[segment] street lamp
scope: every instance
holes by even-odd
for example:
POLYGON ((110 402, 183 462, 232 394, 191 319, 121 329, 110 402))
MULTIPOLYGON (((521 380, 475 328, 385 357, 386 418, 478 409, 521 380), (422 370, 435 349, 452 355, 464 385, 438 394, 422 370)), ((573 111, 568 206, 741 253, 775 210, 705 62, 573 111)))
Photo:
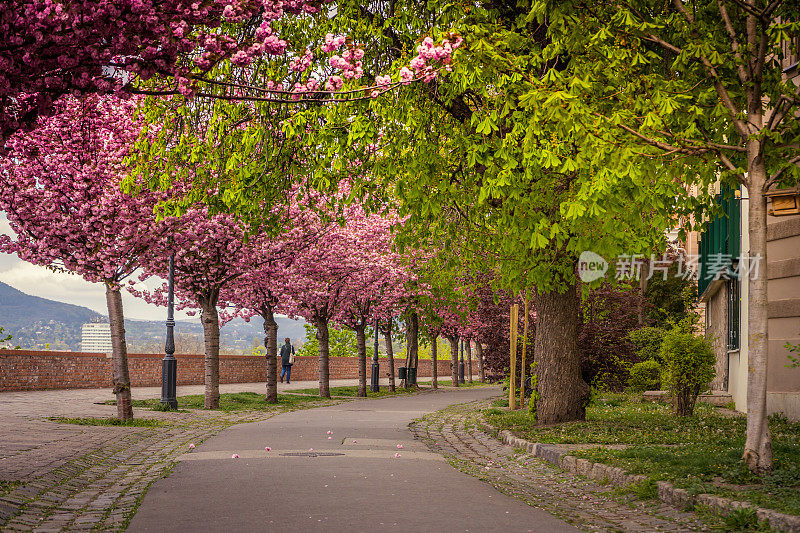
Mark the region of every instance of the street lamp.
POLYGON ((174 252, 169 259, 168 288, 168 314, 166 324, 165 356, 162 361, 162 386, 161 403, 167 405, 173 409, 177 409, 176 389, 177 369, 177 361, 174 355, 175 350, 174 337, 174 252))
POLYGON ((460 341, 460 359, 458 371, 459 377, 459 383, 464 385, 465 381, 465 373, 464 350, 464 341, 462 338, 460 341))
POLYGON ((374 349, 373 361, 372 365, 371 376, 371 386, 370 388, 371 392, 379 392, 379 367, 378 358, 379 354, 378 333, 378 319, 376 319, 375 324, 374 349))

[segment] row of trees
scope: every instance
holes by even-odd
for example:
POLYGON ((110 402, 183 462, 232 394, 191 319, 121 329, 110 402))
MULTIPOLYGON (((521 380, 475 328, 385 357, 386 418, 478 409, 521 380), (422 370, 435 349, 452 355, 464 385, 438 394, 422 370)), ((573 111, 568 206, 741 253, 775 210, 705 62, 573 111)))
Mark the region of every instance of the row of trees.
MULTIPOLYGON (((13 46, 4 51, 0 95, 3 138, 57 108, 55 97, 68 92, 135 92, 175 96, 151 101, 145 118, 159 127, 142 135, 132 178, 144 178, 154 188, 171 191, 165 214, 184 212, 200 200, 212 211, 231 213, 246 224, 280 220, 272 210, 276 197, 302 182, 330 195, 339 180, 348 180, 348 197, 370 207, 391 203, 403 220, 399 242, 423 250, 437 250, 438 279, 488 272, 493 282, 513 295, 531 287, 538 320, 535 351, 539 365, 537 415, 542 423, 581 419, 588 387, 581 378, 577 337, 581 288, 574 273, 579 252, 590 249, 607 257, 651 251, 678 215, 701 215, 709 182, 721 179, 748 187, 751 254, 766 264, 766 189, 798 182, 799 89, 783 71, 796 54, 800 6, 787 0, 743 0, 648 2, 533 1, 510 5, 487 2, 465 5, 426 3, 337 1, 335 9, 321 9, 315 2, 198 2, 189 6, 180 3, 104 2, 89 0, 68 7, 16 1, 2 3, 3 30, 13 46), (187 174, 193 183, 180 190, 187 174), (694 185, 700 196, 686 194, 694 185)), ((753 471, 768 471, 772 462, 766 415, 766 275, 761 275, 750 287, 750 361, 746 460, 753 471)))
MULTIPOLYGON (((394 249, 392 231, 403 223, 395 214, 368 214, 358 202, 344 205, 341 212, 334 211, 335 202, 300 187, 290 191, 288 205, 274 208, 284 230, 274 234, 252 232, 229 214, 211 214, 205 206, 194 206, 178 216, 159 219, 155 214, 168 192, 143 190, 131 195, 121 190, 120 177, 126 175, 125 158, 130 152, 139 126, 135 117, 137 101, 95 96, 80 99, 64 98, 51 116, 40 120, 38 128, 10 137, 0 171, 0 205, 16 235, 0 237, 0 249, 33 263, 80 274, 87 280, 105 284, 113 347, 114 383, 120 418, 132 417, 121 289, 154 303, 165 304, 166 286, 141 288, 151 278, 166 278, 169 257, 174 256, 175 285, 179 308, 199 309, 205 337, 206 409, 219 407, 219 322, 258 315, 263 318, 268 359, 267 401, 277 401, 277 325, 273 315, 278 312, 305 317, 315 328, 319 347, 320 396, 329 397, 329 324, 334 321, 355 331, 360 365, 359 394, 366 395, 366 326, 378 323, 391 347, 391 335, 399 316, 406 316, 405 325, 418 323, 424 308, 432 337, 442 334, 455 343, 457 338, 490 339, 489 332, 477 332, 483 313, 474 310, 471 321, 467 315, 469 286, 460 287, 462 298, 432 299, 430 286, 414 266, 419 253, 398 254, 394 249)), ((347 196, 346 184, 341 184, 337 196, 347 196)))

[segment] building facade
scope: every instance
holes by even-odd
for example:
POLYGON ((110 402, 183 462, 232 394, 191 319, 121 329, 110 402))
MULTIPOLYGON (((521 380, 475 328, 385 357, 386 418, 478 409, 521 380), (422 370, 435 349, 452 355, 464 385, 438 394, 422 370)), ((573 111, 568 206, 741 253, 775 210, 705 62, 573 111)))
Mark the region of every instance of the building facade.
MULTIPOLYGON (((735 190, 721 190, 717 200, 723 205, 724 214, 707 225, 700 238, 700 255, 701 269, 698 282, 698 291, 705 306, 706 336, 712 344, 717 357, 716 376, 712 384, 712 390, 730 393, 738 411, 746 412, 748 364, 748 280, 750 276, 768 276, 768 335, 767 405, 769 413, 781 412, 791 419, 800 420, 800 368, 791 366, 789 345, 800 345, 800 213, 787 209, 776 208, 776 196, 770 199, 767 233, 767 259, 766 264, 758 258, 748 259, 748 202, 746 188, 735 190), (725 261, 731 274, 738 271, 739 275, 718 276, 711 269, 725 261)), ((794 197, 800 208, 800 193, 788 192, 779 198, 794 197)))
POLYGON ((87 323, 82 326, 81 347, 81 351, 85 353, 108 353, 112 352, 112 346, 110 328, 109 323, 87 323))

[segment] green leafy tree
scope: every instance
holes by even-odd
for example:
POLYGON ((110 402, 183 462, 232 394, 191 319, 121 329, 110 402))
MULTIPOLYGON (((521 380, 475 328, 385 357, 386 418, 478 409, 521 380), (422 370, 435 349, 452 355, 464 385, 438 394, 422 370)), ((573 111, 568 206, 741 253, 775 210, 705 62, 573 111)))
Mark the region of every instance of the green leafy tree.
POLYGON ((800 29, 800 3, 786 0, 718 0, 714 2, 674 0, 656 3, 643 0, 609 2, 538 0, 531 5, 530 16, 547 23, 549 44, 543 52, 543 57, 569 57, 567 68, 551 70, 545 78, 546 85, 525 96, 551 120, 580 124, 623 152, 655 149, 685 169, 682 179, 687 185, 717 179, 747 187, 750 261, 761 261, 761 275, 749 280, 749 322, 748 423, 743 456, 752 472, 766 472, 772 469, 772 446, 766 417, 767 299, 766 193, 769 188, 794 185, 800 177, 800 152, 798 148, 800 91, 788 68, 797 58, 797 36, 800 29))
MULTIPOLYGON (((601 142, 578 122, 549 119, 527 94, 539 85, 552 66, 564 62, 544 55, 547 28, 529 17, 529 6, 482 3, 468 6, 380 2, 366 7, 356 2, 339 2, 336 24, 373 39, 364 64, 388 65, 417 46, 421 37, 430 34, 436 39, 456 33, 466 40, 449 69, 439 71, 435 84, 410 85, 369 102, 346 103, 325 108, 324 119, 315 119, 313 145, 326 148, 320 173, 348 172, 348 161, 360 160, 370 176, 355 187, 352 194, 384 200, 391 195, 407 221, 399 238, 409 246, 439 249, 446 275, 456 276, 469 271, 492 271, 501 286, 515 292, 531 287, 539 321, 534 349, 540 369, 537 421, 550 423, 583 418, 588 389, 581 376, 577 343, 581 287, 575 273, 579 254, 588 249, 610 258, 622 253, 641 253, 656 247, 675 200, 683 191, 669 175, 678 169, 663 166, 658 157, 644 158, 601 142)), ((654 157, 655 149, 642 151, 654 157)))
MULTIPOLYGON (((357 340, 355 331, 350 329, 333 325, 330 329, 330 336, 329 340, 330 350, 330 357, 357 357, 357 340)), ((318 340, 316 336, 316 328, 308 324, 304 324, 306 335, 302 347, 297 351, 297 355, 303 356, 316 357, 319 353, 319 347, 318 340)), ((367 327, 365 334, 366 338, 371 338, 374 333, 371 328, 367 327)), ((367 358, 373 357, 373 347, 367 346, 367 358)))

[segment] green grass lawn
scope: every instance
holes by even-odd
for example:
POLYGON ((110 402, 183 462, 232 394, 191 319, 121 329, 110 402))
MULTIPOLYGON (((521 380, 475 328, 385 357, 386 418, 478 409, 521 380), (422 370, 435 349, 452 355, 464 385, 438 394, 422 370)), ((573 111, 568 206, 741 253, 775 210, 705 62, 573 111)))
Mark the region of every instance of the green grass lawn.
MULTIPOLYGON (((483 383, 475 379, 471 385, 468 381, 462 384, 459 384, 459 387, 467 387, 465 388, 474 387, 487 386, 491 384, 483 383)), ((452 379, 438 379, 437 382, 439 386, 448 386, 448 387, 452 385, 452 379)), ((420 381, 418 385, 427 387, 431 386, 431 381, 430 380, 426 381, 420 381)))
MULTIPOLYGON (((381 386, 379 392, 371 392, 368 385, 367 392, 368 398, 378 398, 412 393, 417 391, 414 389, 407 389, 397 386, 394 393, 390 392, 388 386, 381 386)), ((329 388, 331 396, 356 397, 358 390, 358 386, 339 386, 329 388)), ((315 388, 299 389, 288 392, 292 393, 317 396, 319 391, 316 387, 315 388)))
POLYGON ((625 444, 626 449, 614 450, 603 447, 573 452, 576 456, 624 468, 633 474, 644 474, 654 481, 665 480, 696 493, 713 493, 794 514, 800 514, 800 423, 792 423, 781 417, 770 417, 775 463, 773 475, 760 478, 749 473, 741 461, 745 432, 745 417, 725 417, 710 405, 698 404, 695 415, 682 419, 673 415, 669 404, 641 402, 638 397, 608 394, 598 398, 588 407, 586 421, 538 427, 525 411, 510 412, 495 408, 487 409, 484 413, 488 422, 498 429, 510 429, 514 434, 533 442, 575 444, 625 444))
MULTIPOLYGON (((220 404, 219 411, 230 412, 250 410, 271 410, 279 407, 289 409, 314 406, 309 404, 328 400, 316 397, 295 395, 278 395, 278 402, 274 404, 266 403, 265 394, 252 392, 241 392, 239 393, 225 393, 220 395, 220 404)), ((179 410, 194 409, 204 409, 204 395, 186 395, 177 398, 179 410)), ((133 407, 148 408, 155 410, 164 410, 159 399, 149 399, 133 401, 133 407)))
POLYGON ((171 425, 170 423, 162 420, 146 419, 137 418, 126 420, 121 420, 117 418, 72 417, 49 417, 48 419, 54 422, 68 424, 98 426, 111 426, 134 427, 159 427, 171 425))

